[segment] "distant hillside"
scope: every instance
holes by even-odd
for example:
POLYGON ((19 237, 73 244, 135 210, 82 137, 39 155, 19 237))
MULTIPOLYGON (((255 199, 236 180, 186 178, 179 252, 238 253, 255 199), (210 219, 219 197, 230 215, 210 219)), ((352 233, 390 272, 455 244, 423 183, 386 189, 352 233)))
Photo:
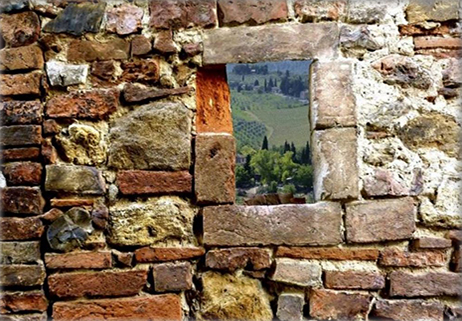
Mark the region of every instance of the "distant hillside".
MULTIPOLYGON (((291 74, 308 74, 309 68, 312 61, 308 60, 309 61, 290 61, 271 62, 262 62, 248 65, 259 66, 268 65, 268 72, 277 72, 278 70, 284 72, 288 69, 291 74)), ((232 69, 236 64, 227 64, 227 72, 230 73, 232 69)))

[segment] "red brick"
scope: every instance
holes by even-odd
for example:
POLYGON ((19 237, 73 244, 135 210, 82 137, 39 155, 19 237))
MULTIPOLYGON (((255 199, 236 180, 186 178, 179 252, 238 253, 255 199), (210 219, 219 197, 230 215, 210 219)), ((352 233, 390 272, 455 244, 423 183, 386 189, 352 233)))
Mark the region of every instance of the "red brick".
POLYGON ((46 311, 47 307, 47 301, 45 295, 42 291, 32 291, 28 292, 3 292, 0 301, 0 311, 2 314, 19 312, 32 311, 36 311, 41 312, 46 311))
POLYGON ((28 287, 41 286, 44 282, 46 274, 43 265, 31 265, 20 264, 16 265, 0 265, 0 286, 11 287, 28 287))
POLYGON ((53 119, 47 119, 42 123, 43 129, 43 133, 47 135, 50 135, 57 134, 60 132, 61 128, 61 126, 53 119))
POLYGON ((43 108, 40 101, 9 101, 5 102, 0 102, 0 115, 2 119, 2 125, 27 124, 36 124, 41 123, 42 119, 43 108))
POLYGON ((292 247, 286 247, 282 246, 277 248, 275 255, 277 257, 285 257, 303 259, 316 259, 339 260, 365 260, 374 261, 378 259, 379 255, 379 250, 370 248, 326 248, 292 247))
POLYGON ((45 264, 48 269, 99 269, 110 268, 112 265, 112 259, 111 252, 107 251, 103 251, 99 252, 73 252, 62 254, 45 253, 45 264))
POLYGON ((14 47, 25 46, 34 43, 38 39, 40 31, 40 20, 36 13, 32 11, 26 11, 20 13, 8 15, 6 14, 2 14, 0 20, 0 34, 7 45, 14 47))
POLYGON ((43 68, 44 63, 43 54, 39 46, 34 45, 25 47, 13 48, 0 50, 0 70, 18 70, 35 69, 39 69, 43 68))
POLYGON ((35 145, 39 145, 42 141, 42 135, 41 126, 35 125, 16 125, 12 126, 6 126, 0 127, 0 144, 4 146, 20 146, 35 145))
POLYGON ((415 50, 424 49, 432 49, 436 48, 453 49, 458 49, 462 48, 462 40, 458 38, 444 37, 427 36, 425 37, 415 37, 414 40, 415 50))
POLYGON ((138 194, 156 194, 179 193, 190 193, 192 190, 192 177, 190 173, 186 171, 174 172, 156 172, 148 171, 135 170, 131 171, 122 171, 117 174, 117 182, 120 192, 125 195, 138 194))
POLYGON ((294 8, 296 15, 302 19, 302 22, 311 22, 329 20, 336 21, 342 18, 346 15, 346 11, 347 3, 345 0, 318 0, 314 1, 310 0, 296 0, 294 4, 294 8))
POLYGON ((313 289, 310 294, 309 304, 310 308, 310 316, 318 319, 327 320, 331 319, 336 320, 341 320, 345 319, 349 320, 358 319, 366 319, 372 298, 370 295, 355 293, 340 292, 320 289, 313 289))
POLYGON ((232 118, 230 104, 230 93, 227 81, 226 70, 226 65, 219 65, 214 67, 200 68, 197 73, 196 84, 196 121, 197 131, 200 133, 210 132, 233 133, 232 118))
POLYGON ((403 297, 417 297, 440 296, 444 295, 451 296, 458 296, 462 295, 462 289, 460 285, 462 281, 462 275, 457 273, 447 272, 434 272, 414 273, 416 274, 400 271, 394 271, 389 275, 390 283, 390 296, 394 297, 398 296, 403 297))
POLYGON ((40 185, 41 181, 42 173, 42 166, 40 163, 24 162, 15 162, 13 163, 8 163, 4 165, 4 170, 3 172, 7 181, 9 185, 40 185))
POLYGON ((272 21, 287 21, 288 11, 287 2, 284 0, 250 0, 244 1, 222 0, 218 0, 218 9, 221 25, 237 25, 246 23, 250 25, 254 25, 261 24, 272 21))
POLYGON ((73 40, 69 45, 67 53, 67 57, 70 62, 82 62, 89 61, 87 62, 109 60, 116 59, 114 60, 128 59, 129 57, 130 43, 124 39, 114 38, 108 41, 102 42, 94 40, 73 40))
POLYGON ((151 42, 148 38, 143 35, 137 35, 133 37, 131 44, 131 54, 136 56, 143 55, 144 55, 150 52, 152 48, 151 42))
POLYGON ((117 109, 119 97, 119 92, 116 90, 91 90, 93 91, 79 92, 72 92, 68 94, 56 96, 50 99, 46 105, 46 112, 49 117, 54 118, 67 118, 74 117, 79 118, 102 119, 107 117, 117 109))
POLYGON ((37 147, 30 147, 28 148, 15 148, 4 150, 2 152, 2 159, 5 161, 29 160, 37 160, 40 155, 40 149, 37 147))
POLYGON ((443 35, 448 34, 451 32, 451 28, 447 25, 444 24, 436 26, 435 28, 430 29, 426 29, 425 27, 418 24, 409 24, 405 25, 399 25, 399 30, 401 35, 406 36, 436 35, 443 35))
POLYGON ((41 82, 42 74, 37 72, 32 73, 24 74, 0 74, 0 82, 3 86, 0 86, 0 95, 4 96, 25 95, 40 95, 41 82))
POLYGON ((379 300, 376 301, 372 310, 371 315, 380 319, 380 320, 385 319, 405 321, 425 320, 432 321, 443 321, 443 317, 444 305, 438 302, 432 302, 421 300, 379 300))
POLYGON ((44 227, 42 222, 38 217, 21 218, 5 217, 0 219, 0 236, 1 240, 22 240, 39 239, 44 231, 44 227))
POLYGON ((41 147, 41 155, 43 160, 45 164, 54 164, 57 162, 58 156, 56 148, 53 145, 51 136, 43 139, 41 147))
POLYGON ((43 197, 39 188, 31 187, 6 187, 1 190, 1 206, 3 211, 7 213, 22 214, 39 214, 43 213, 43 209, 45 205, 45 201, 43 197))
POLYGON ((95 201, 94 199, 74 198, 66 198, 62 199, 54 198, 50 200, 50 205, 56 207, 65 207, 86 206, 93 206, 93 205, 95 201))
POLYGON ((191 264, 188 262, 182 262, 180 263, 165 263, 154 265, 152 274, 153 274, 154 285, 155 291, 159 292, 163 292, 178 291, 188 290, 192 288, 192 277, 191 264))
POLYGON ((113 299, 103 299, 87 301, 79 301, 57 302, 53 304, 53 320, 79 321, 102 320, 114 319, 121 320, 128 320, 147 321, 156 320, 161 321, 165 320, 178 321, 182 320, 181 300, 179 296, 170 294, 160 295, 113 299))
POLYGON ((450 239, 445 238, 433 237, 424 237, 414 240, 412 244, 414 249, 443 249, 451 247, 452 243, 450 239))
POLYGON ((438 266, 444 266, 446 263, 446 256, 444 252, 436 251, 428 251, 410 252, 402 250, 395 248, 387 248, 381 252, 381 255, 379 260, 379 264, 383 266, 408 267, 415 267, 438 266))
POLYGON ((138 294, 143 288, 147 279, 148 270, 136 270, 105 271, 93 272, 80 272, 56 274, 48 276, 48 283, 50 294, 55 297, 64 298, 92 297, 103 296, 128 296, 138 294))
POLYGON ((143 247, 135 251, 135 257, 136 261, 141 263, 150 262, 158 262, 178 260, 184 260, 191 259, 205 255, 205 249, 200 247, 188 248, 161 248, 143 247))
POLYGON ((325 271, 325 287, 333 289, 358 289, 373 290, 377 290, 381 289, 385 287, 385 277, 381 274, 377 272, 357 271, 325 271))
POLYGON ((271 255, 268 250, 259 248, 252 248, 238 247, 240 248, 218 249, 208 251, 206 257, 206 266, 213 269, 221 269, 233 271, 239 268, 244 268, 249 267, 253 270, 257 270, 269 268, 271 264, 271 255))

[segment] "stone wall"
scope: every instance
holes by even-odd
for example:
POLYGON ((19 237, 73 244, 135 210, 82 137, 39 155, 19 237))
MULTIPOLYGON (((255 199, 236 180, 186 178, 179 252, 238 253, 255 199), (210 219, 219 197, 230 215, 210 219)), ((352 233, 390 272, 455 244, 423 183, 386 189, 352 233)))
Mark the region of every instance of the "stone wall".
POLYGON ((454 0, 311 0, 200 0, 119 1, 101 2, 38 0, 2 1, 0 29, 5 47, 0 50, 2 175, 1 262, 1 320, 89 320, 110 319, 133 320, 175 320, 194 319, 267 320, 335 319, 448 320, 461 319, 461 211, 460 94, 461 4, 454 0), (311 144, 315 169, 315 204, 268 206, 234 206, 234 141, 225 63, 314 58, 311 74, 311 144))

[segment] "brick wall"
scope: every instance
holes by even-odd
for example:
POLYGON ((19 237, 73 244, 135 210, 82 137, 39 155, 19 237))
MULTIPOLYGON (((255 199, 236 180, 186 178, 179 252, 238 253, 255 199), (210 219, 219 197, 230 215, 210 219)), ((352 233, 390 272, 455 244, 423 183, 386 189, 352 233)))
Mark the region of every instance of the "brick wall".
POLYGON ((458 1, 414 0, 373 1, 351 0, 245 0, 178 0, 109 2, 8 0, 1 3, 0 31, 3 43, 0 52, 2 173, 0 177, 3 216, 0 220, 2 258, 0 283, 3 288, 0 303, 1 320, 103 320, 182 320, 186 319, 271 320, 333 319, 450 320, 461 318, 461 201, 460 104, 461 5, 458 1), (234 141, 225 63, 314 58, 311 74, 311 143, 315 173, 315 204, 268 206, 234 206, 234 141))

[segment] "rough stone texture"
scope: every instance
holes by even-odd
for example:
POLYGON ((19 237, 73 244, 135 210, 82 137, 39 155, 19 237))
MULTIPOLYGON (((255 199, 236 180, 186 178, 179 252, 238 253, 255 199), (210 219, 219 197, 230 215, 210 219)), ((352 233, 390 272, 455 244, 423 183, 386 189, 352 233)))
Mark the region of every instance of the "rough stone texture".
POLYGON ((4 49, 0 50, 0 70, 8 71, 19 70, 35 69, 39 69, 43 68, 44 62, 42 50, 37 45, 31 45, 31 46, 16 48, 4 49))
POLYGON ((41 312, 46 311, 47 307, 47 301, 45 295, 42 291, 29 291, 27 292, 3 292, 0 301, 0 312, 3 314, 21 312, 28 311, 41 312))
POLYGON ((443 249, 450 248, 452 243, 450 239, 437 237, 422 237, 417 239, 412 242, 412 246, 416 249, 443 249))
POLYGON ((390 282, 390 296, 395 297, 395 296, 406 297, 420 297, 446 295, 449 296, 460 296, 462 293, 462 289, 460 286, 462 279, 461 274, 449 272, 425 272, 416 274, 400 271, 395 271, 389 274, 390 282))
POLYGON ((87 40, 73 40, 69 45, 67 53, 67 57, 70 62, 83 62, 102 61, 114 59, 119 60, 128 59, 129 55, 130 43, 124 39, 116 38, 109 39, 103 43, 97 41, 87 40))
POLYGON ((90 194, 94 194, 99 195, 105 193, 105 184, 100 171, 93 167, 85 166, 54 165, 53 165, 47 165, 46 167, 45 190, 50 191, 58 191, 71 193, 90 194))
POLYGON ((119 171, 117 177, 117 184, 121 193, 126 195, 151 194, 185 193, 192 193, 192 177, 190 173, 186 171, 174 172, 165 172, 163 171, 157 172, 134 170, 132 171, 119 171))
POLYGON ((280 321, 302 321, 303 319, 304 293, 283 293, 278 296, 277 309, 276 315, 280 321))
POLYGON ((373 272, 359 271, 349 270, 351 271, 325 271, 324 281, 326 288, 335 289, 354 289, 375 290, 379 290, 385 287, 385 277, 381 274, 377 272, 373 272))
POLYGON ((0 258, 0 264, 10 264, 33 263, 37 263, 40 259, 40 243, 37 241, 32 241, 28 242, 1 242, 0 247, 2 256, 0 258))
POLYGON ((14 162, 5 164, 3 169, 3 173, 9 185, 40 185, 41 181, 42 173, 42 166, 40 163, 26 162, 14 162))
POLYGON ((357 161, 357 144, 356 129, 352 128, 346 128, 344 129, 332 129, 315 131, 312 137, 312 149, 314 172, 314 178, 313 187, 316 200, 327 199, 354 199, 359 197, 359 173, 357 161))
POLYGON ((277 257, 285 257, 303 259, 315 259, 338 260, 374 261, 377 260, 379 256, 379 250, 371 248, 320 248, 298 247, 286 247, 282 246, 277 248, 275 255, 277 257))
POLYGON ((2 315, 2 321, 46 321, 48 320, 46 311, 42 313, 20 314, 16 314, 2 315))
POLYGON ((397 240, 411 237, 416 227, 415 222, 416 207, 412 198, 395 199, 357 202, 347 204, 346 209, 346 237, 348 242, 358 243, 379 242, 389 240, 397 240))
POLYGON ((55 118, 68 118, 73 117, 77 118, 104 119, 112 113, 116 111, 118 105, 119 93, 117 90, 91 90, 93 91, 73 92, 67 94, 55 96, 49 100, 46 105, 46 113, 48 117, 55 118))
POLYGON ((370 303, 372 299, 371 295, 356 293, 338 292, 329 290, 319 289, 315 289, 311 291, 309 300, 310 312, 310 316, 317 319, 328 320, 328 319, 339 320, 345 319, 350 320, 359 320, 366 319, 368 312, 370 303))
POLYGON ((106 4, 104 3, 95 4, 91 3, 82 3, 78 4, 68 4, 63 11, 61 11, 55 19, 49 22, 43 27, 43 31, 55 33, 68 33, 76 36, 80 36, 87 32, 91 32, 95 33, 99 31, 103 19, 104 11, 106 4))
POLYGON ((229 246, 274 245, 331 245, 341 243, 342 237, 340 232, 341 220, 341 209, 339 204, 326 202, 315 203, 317 204, 295 205, 263 206, 230 206, 206 207, 203 212, 204 220, 204 244, 220 246, 224 245, 229 246))
POLYGON ((173 39, 173 35, 171 30, 163 30, 158 33, 155 38, 153 45, 154 50, 164 54, 172 54, 178 52, 178 50, 173 39))
POLYGON ((42 214, 45 205, 45 201, 39 188, 33 187, 6 187, 1 190, 1 207, 3 212, 8 213, 30 215, 42 214))
POLYGON ((66 86, 80 84, 85 83, 88 73, 89 65, 73 65, 57 61, 48 61, 46 64, 46 68, 48 79, 50 82, 51 86, 66 86))
POLYGON ((357 58, 363 58, 367 53, 371 51, 375 51, 381 49, 385 44, 380 35, 377 35, 377 31, 366 25, 350 26, 352 25, 346 25, 341 28, 340 33, 340 46, 342 51, 346 57, 357 58))
POLYGON ((143 169, 176 170, 189 169, 191 149, 191 112, 182 103, 155 103, 143 106, 116 121, 110 131, 109 166, 121 169, 143 169))
POLYGON ((235 140, 233 136, 226 134, 197 134, 195 144, 195 165, 194 169, 195 181, 195 195, 198 203, 207 204, 214 204, 233 203, 235 199, 235 140))
POLYGON ((34 124, 42 122, 43 107, 40 101, 8 101, 0 103, 0 113, 2 125, 25 124, 34 124))
POLYGON ((25 95, 36 95, 40 94, 41 81, 42 75, 38 71, 33 73, 23 74, 0 74, 0 82, 2 85, 0 88, 0 95, 4 96, 25 95))
POLYGON ((114 206, 110 207, 109 240, 112 244, 123 246, 158 245, 164 246, 173 245, 196 245, 196 240, 193 231, 193 220, 197 210, 183 200, 177 197, 160 197, 158 198, 151 198, 144 202, 133 203, 126 201, 118 201, 114 206))
POLYGON ((149 3, 150 19, 150 26, 156 28, 164 29, 177 28, 185 28, 194 26, 205 27, 213 27, 216 25, 217 19, 215 11, 216 3, 214 0, 188 1, 184 0, 161 0, 159 1, 152 1, 149 3))
POLYGON ((218 10, 220 25, 237 25, 246 23, 250 25, 261 24, 272 21, 283 21, 287 20, 288 12, 287 2, 283 0, 256 0, 242 1, 222 0, 218 0, 218 10))
POLYGON ((142 247, 144 248, 137 249, 134 254, 136 261, 140 263, 151 262, 158 262, 180 260, 185 260, 203 256, 205 253, 205 249, 200 247, 185 247, 181 248, 161 247, 154 248, 152 247, 142 247))
POLYGON ((20 218, 9 217, 0 218, 0 236, 1 240, 14 241, 24 240, 39 239, 44 231, 44 227, 42 221, 38 217, 20 218))
POLYGON ((428 251, 410 252, 401 250, 397 248, 388 248, 380 252, 382 253, 379 262, 380 265, 384 266, 407 267, 415 267, 438 266, 446 266, 446 255, 444 252, 436 251, 428 251))
POLYGON ((124 62, 120 65, 123 71, 120 77, 119 81, 134 82, 139 82, 147 84, 151 84, 156 83, 159 79, 160 75, 160 71, 159 62, 157 59, 138 59, 130 61, 124 62))
MULTIPOLYGON (((390 8, 390 1, 388 0, 380 1, 382 0, 377 0, 373 2, 366 2, 362 0, 348 0, 347 22, 354 23, 361 23, 374 24, 382 22, 387 15, 388 11, 392 11, 390 8)), ((396 4, 391 3, 392 7, 396 4)))
POLYGON ((438 321, 443 321, 443 316, 444 308, 443 304, 436 302, 430 302, 422 300, 377 300, 375 303, 371 313, 374 317, 396 320, 409 321, 419 320, 438 321))
POLYGON ((154 265, 152 273, 154 282, 154 288, 156 292, 167 292, 189 290, 192 288, 192 268, 190 262, 183 262, 179 263, 165 263, 154 265))
POLYGON ((125 35, 137 32, 141 27, 141 21, 143 17, 143 9, 133 5, 126 4, 122 4, 122 5, 108 9, 106 13, 107 19, 106 30, 116 33, 120 35, 125 35))
POLYGON ((336 21, 344 18, 346 14, 347 2, 346 0, 295 0, 294 7, 296 15, 301 18, 302 22, 315 22, 327 20, 331 20, 336 21))
POLYGON ((94 206, 91 214, 92 216, 92 222, 95 227, 101 229, 106 229, 108 220, 109 218, 109 209, 103 204, 99 204, 95 206, 94 206))
POLYGON ((132 55, 138 56, 147 54, 151 51, 152 47, 151 42, 146 36, 142 35, 138 35, 134 36, 131 42, 131 51, 132 55))
POLYGON ((28 8, 29 6, 29 1, 27 0, 4 0, 0 5, 0 12, 2 13, 6 12, 7 13, 22 10, 20 9, 28 8))
POLYGON ((229 87, 227 82, 226 69, 225 65, 219 65, 199 69, 196 76, 196 124, 198 133, 215 132, 228 133, 232 134, 233 130, 230 102, 230 94, 229 87))
MULTIPOLYGON (((7 161, 31 160, 37 160, 40 154, 40 149, 37 147, 29 147, 27 148, 13 148, 6 150, 2 150, 0 155, 1 155, 2 160, 7 161)), ((0 128, 0 132, 2 131, 0 128)))
POLYGON ((114 257, 114 259, 118 266, 127 267, 131 267, 133 264, 133 260, 134 254, 130 252, 121 252, 117 250, 113 250, 112 253, 112 254, 114 257))
POLYGON ((311 117, 311 128, 347 127, 356 125, 356 115, 355 100, 352 89, 352 63, 348 61, 340 62, 315 62, 313 68, 312 92, 311 117))
POLYGON ((41 126, 33 125, 13 125, 15 126, 0 127, 0 144, 4 146, 17 146, 24 145, 22 146, 33 145, 39 145, 42 141, 42 137, 41 126))
POLYGON ((179 296, 170 294, 158 295, 111 299, 103 299, 87 301, 80 301, 58 302, 54 303, 52 316, 54 320, 106 320, 110 318, 115 318, 121 320, 155 320, 159 321, 163 320, 182 321, 181 301, 179 296))
POLYGON ((307 287, 316 287, 322 285, 321 277, 322 273, 321 266, 316 262, 312 262, 301 260, 297 260, 285 258, 276 258, 276 267, 271 279, 275 281, 289 284, 307 287))
POLYGON ((45 264, 47 269, 97 269, 112 268, 112 257, 110 251, 101 251, 97 252, 74 252, 62 254, 45 253, 45 264))
POLYGON ((192 91, 192 87, 187 86, 175 88, 167 88, 163 89, 152 87, 147 87, 142 85, 136 84, 131 84, 129 83, 125 85, 123 94, 126 101, 131 103, 158 99, 170 96, 187 94, 192 91))
POLYGON ((51 136, 42 140, 41 149, 41 155, 43 160, 45 164, 56 164, 58 160, 58 155, 56 149, 53 144, 51 136))
POLYGON ((251 27, 222 28, 207 30, 204 33, 204 55, 203 60, 204 64, 246 63, 263 61, 294 60, 321 57, 325 59, 336 57, 337 53, 338 39, 338 28, 336 24, 327 23, 325 24, 303 24, 285 25, 281 26, 277 25, 270 25, 251 27), (309 34, 311 37, 299 37, 304 34, 309 34))
POLYGON ((206 266, 212 269, 216 269, 234 271, 237 269, 249 268, 252 270, 259 270, 269 268, 271 265, 271 254, 267 249, 255 248, 250 248, 238 247, 240 248, 221 249, 211 250, 207 252, 206 259, 206 266))
POLYGON ((13 47, 17 47, 29 45, 37 41, 40 31, 40 20, 36 13, 32 11, 26 11, 24 12, 9 15, 3 14, 1 15, 0 24, 0 33, 6 45, 13 47))
POLYGON ((138 294, 146 283, 148 271, 144 269, 138 269, 136 270, 106 271, 93 272, 89 273, 82 272, 55 274, 48 276, 48 285, 51 296, 61 298, 95 297, 96 296, 128 296, 138 294))
POLYGON ((0 265, 0 285, 7 287, 28 287, 39 286, 43 284, 45 279, 45 270, 43 265, 19 265, 0 265))
POLYGON ((208 271, 202 275, 203 292, 200 301, 200 309, 197 317, 201 320, 207 319, 220 320, 273 320, 273 314, 270 305, 268 296, 264 291, 259 281, 245 276, 240 276, 228 274, 224 274, 208 271))
POLYGON ((406 9, 406 13, 409 23, 413 23, 424 22, 428 20, 436 21, 440 21, 457 20, 459 17, 459 2, 455 0, 443 1, 443 2, 435 0, 410 0, 409 4, 406 9))

